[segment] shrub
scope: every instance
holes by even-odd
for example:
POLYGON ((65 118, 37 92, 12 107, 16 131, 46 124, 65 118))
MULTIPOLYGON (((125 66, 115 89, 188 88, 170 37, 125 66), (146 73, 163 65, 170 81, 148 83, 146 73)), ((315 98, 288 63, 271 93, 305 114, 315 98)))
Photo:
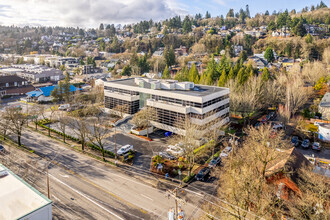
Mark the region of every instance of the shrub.
POLYGON ((186 183, 193 179, 195 176, 195 174, 191 174, 190 177, 188 174, 184 179, 183 177, 182 182, 186 183))

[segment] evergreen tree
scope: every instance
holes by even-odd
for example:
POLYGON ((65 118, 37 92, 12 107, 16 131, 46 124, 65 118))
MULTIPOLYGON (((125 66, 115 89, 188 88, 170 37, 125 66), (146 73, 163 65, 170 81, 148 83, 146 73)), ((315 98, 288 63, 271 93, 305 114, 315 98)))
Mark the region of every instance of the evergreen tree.
POLYGON ((306 35, 307 32, 304 26, 303 25, 303 21, 299 21, 299 23, 295 26, 294 30, 293 30, 296 35, 299 36, 304 37, 302 36, 306 35))
POLYGON ((213 85, 214 79, 213 81, 212 74, 213 73, 208 72, 206 76, 205 83, 207 85, 213 85))
POLYGON ((201 75, 199 83, 202 84, 206 84, 206 81, 207 73, 205 72, 201 75))
POLYGON ((218 70, 217 65, 214 59, 214 58, 213 54, 212 57, 210 61, 208 63, 206 71, 208 76, 212 79, 212 82, 216 81, 219 77, 220 76, 217 70, 218 70))
POLYGON ((241 68, 240 69, 237 75, 237 79, 240 84, 244 84, 247 78, 245 73, 245 69, 243 67, 241 68))
POLYGON ((305 39, 306 43, 309 44, 313 42, 313 38, 311 34, 308 33, 305 39))
POLYGON ((164 52, 164 58, 167 65, 170 66, 174 65, 176 62, 175 55, 172 45, 169 50, 165 49, 164 52))
POLYGON ((66 101, 67 102, 71 101, 70 100, 70 85, 71 87, 70 81, 70 77, 68 73, 66 73, 65 79, 63 84, 62 86, 62 90, 64 91, 62 91, 64 98, 66 101))
POLYGON ((275 59, 273 51, 273 49, 269 47, 266 49, 264 56, 265 58, 268 62, 273 62, 275 59))
POLYGON ((226 71, 227 70, 223 69, 222 73, 219 79, 218 84, 219 87, 223 87, 225 84, 227 80, 227 76, 226 71))
POLYGON ((199 81, 199 75, 197 69, 195 65, 195 64, 194 62, 189 72, 188 81, 193 82, 197 84, 199 81))
POLYGON ((261 76, 263 81, 268 81, 270 77, 270 73, 267 67, 264 67, 263 69, 262 76, 261 76))
POLYGON ((231 67, 228 75, 228 79, 235 79, 235 74, 233 68, 232 69, 231 67))
POLYGON ((167 64, 163 72, 162 79, 170 79, 171 78, 167 64))
POLYGON ((184 33, 188 33, 192 31, 192 24, 190 18, 187 16, 186 16, 183 22, 183 31, 184 33))
POLYGON ((103 23, 101 23, 99 28, 100 30, 104 30, 104 26, 103 23))
POLYGON ((211 14, 207 11, 205 17, 207 19, 211 18, 211 14))
POLYGON ((132 71, 132 70, 130 65, 128 65, 124 67, 122 72, 121 75, 124 76, 130 76, 132 71))

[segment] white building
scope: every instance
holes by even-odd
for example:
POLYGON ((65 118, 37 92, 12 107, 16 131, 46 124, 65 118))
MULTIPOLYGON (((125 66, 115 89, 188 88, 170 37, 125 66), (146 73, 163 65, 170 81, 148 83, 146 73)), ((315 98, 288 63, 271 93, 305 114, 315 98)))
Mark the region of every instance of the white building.
POLYGON ((326 120, 330 120, 330 93, 328 92, 327 92, 322 99, 319 105, 319 111, 322 115, 322 119, 326 120))
POLYGON ((326 142, 330 142, 330 123, 319 123, 318 126, 318 138, 323 141, 326 142))
POLYGON ((201 130, 208 128, 221 127, 229 122, 229 89, 220 87, 200 85, 195 85, 191 82, 179 82, 175 80, 159 80, 143 78, 130 78, 104 82, 105 107, 107 112, 113 110, 118 105, 127 107, 122 109, 124 113, 128 115, 132 115, 136 113, 145 106, 153 107, 157 113, 156 118, 151 124, 158 128, 180 134, 184 134, 181 124, 186 117, 190 118, 191 122, 200 126, 201 130))
POLYGON ((23 180, 17 176, 1 164, 0 165, 0 219, 4 219, 31 220, 52 220, 52 201, 50 200, 38 191, 23 180))

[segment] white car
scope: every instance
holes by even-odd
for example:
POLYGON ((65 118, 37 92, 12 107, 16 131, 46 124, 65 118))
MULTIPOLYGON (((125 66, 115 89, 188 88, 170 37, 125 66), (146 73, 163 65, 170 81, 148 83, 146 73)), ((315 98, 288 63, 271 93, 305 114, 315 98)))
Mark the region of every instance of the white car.
POLYGON ((320 151, 321 149, 320 143, 316 142, 314 142, 312 146, 312 149, 315 150, 316 150, 320 151))
POLYGON ((122 155, 130 151, 131 149, 133 152, 133 145, 126 145, 122 147, 117 151, 117 155, 122 155))
POLYGON ((70 106, 70 104, 66 104, 59 106, 58 110, 67 110, 70 106))
POLYGON ((223 157, 228 157, 229 153, 232 151, 232 147, 229 146, 227 147, 223 150, 219 156, 220 158, 223 157))
POLYGON ((172 146, 174 145, 168 145, 168 148, 166 150, 167 152, 175 156, 179 156, 183 154, 184 153, 181 147, 177 146, 178 145, 172 146))

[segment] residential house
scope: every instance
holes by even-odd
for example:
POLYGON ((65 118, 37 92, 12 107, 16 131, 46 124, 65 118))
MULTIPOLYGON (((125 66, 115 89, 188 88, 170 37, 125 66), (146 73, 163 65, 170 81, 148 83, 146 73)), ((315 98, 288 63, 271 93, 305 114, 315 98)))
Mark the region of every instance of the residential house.
POLYGON ((270 164, 267 168, 265 175, 267 179, 268 184, 275 184, 275 194, 279 199, 288 200, 290 199, 290 195, 294 194, 297 195, 301 194, 301 190, 300 190, 298 185, 299 174, 299 170, 304 167, 311 166, 311 164, 307 158, 298 150, 294 147, 287 150, 283 152, 282 151, 283 155, 270 164))
POLYGON ((34 87, 31 85, 29 85, 27 80, 16 75, 9 75, 5 76, 0 76, 0 97, 2 97, 6 95, 21 95, 34 90, 34 87))
POLYGON ((202 70, 202 62, 196 61, 188 61, 187 66, 188 70, 189 68, 189 71, 194 63, 196 67, 199 72, 202 70))
POLYGON ((175 51, 176 56, 181 56, 186 55, 184 56, 188 55, 188 49, 184 46, 180 46, 180 47, 175 49, 174 51, 175 51))

